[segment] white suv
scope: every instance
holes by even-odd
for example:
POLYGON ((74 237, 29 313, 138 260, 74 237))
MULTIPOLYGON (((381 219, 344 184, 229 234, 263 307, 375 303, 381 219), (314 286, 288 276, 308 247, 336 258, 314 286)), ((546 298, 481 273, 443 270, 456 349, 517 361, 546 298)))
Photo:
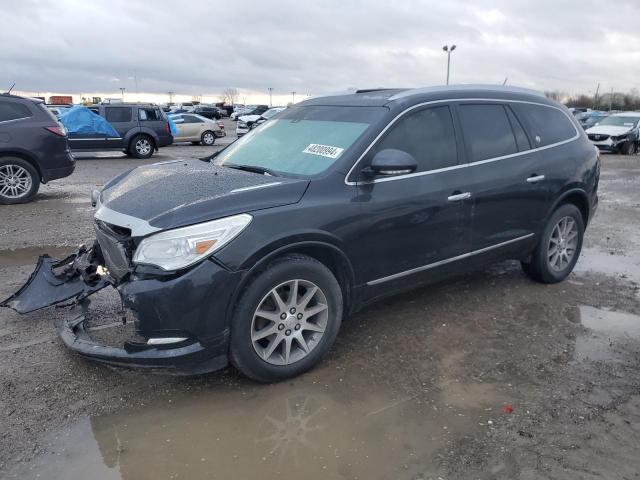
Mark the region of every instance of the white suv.
POLYGON ((623 112, 610 115, 592 127, 586 130, 587 137, 601 150, 616 152, 628 155, 633 154, 637 151, 640 138, 640 112, 623 112))

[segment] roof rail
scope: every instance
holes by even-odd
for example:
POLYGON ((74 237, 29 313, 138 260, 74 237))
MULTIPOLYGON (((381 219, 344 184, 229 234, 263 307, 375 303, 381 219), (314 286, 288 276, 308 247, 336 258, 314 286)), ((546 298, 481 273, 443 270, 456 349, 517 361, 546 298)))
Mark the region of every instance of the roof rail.
POLYGON ((537 96, 544 97, 544 93, 536 90, 521 87, 485 84, 459 84, 455 85, 443 85, 410 89, 400 92, 388 99, 391 101, 410 96, 425 93, 435 93, 445 91, 476 90, 520 93, 524 93, 537 96))

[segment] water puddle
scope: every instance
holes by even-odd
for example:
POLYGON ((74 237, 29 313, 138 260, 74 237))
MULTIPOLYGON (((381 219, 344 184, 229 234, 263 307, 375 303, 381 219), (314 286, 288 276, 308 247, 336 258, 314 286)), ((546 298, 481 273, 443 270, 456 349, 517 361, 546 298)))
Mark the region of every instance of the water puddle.
POLYGON ((321 381, 313 381, 307 376, 288 383, 266 386, 247 384, 240 386, 220 385, 218 389, 142 406, 116 414, 85 418, 46 441, 51 452, 11 473, 8 478, 91 479, 143 480, 148 479, 302 479, 400 479, 437 478, 443 475, 440 459, 455 438, 471 435, 486 427, 487 406, 500 409, 490 385, 465 385, 443 375, 443 383, 430 389, 420 386, 413 391, 379 383, 367 375, 352 374, 338 379, 332 370, 325 369, 321 381))
POLYGON ((640 336, 640 316, 628 313, 602 309, 589 306, 579 306, 579 318, 582 325, 589 329, 587 333, 576 338, 575 351, 576 360, 609 361, 615 361, 622 355, 624 345, 630 342, 637 341, 640 336))
POLYGON ((28 265, 35 265, 39 256, 46 254, 54 258, 62 259, 77 250, 77 247, 71 246, 49 246, 26 247, 15 249, 0 250, 0 268, 7 267, 12 267, 28 265))
POLYGON ((575 267, 575 272, 581 273, 596 272, 602 273, 611 276, 628 278, 636 282, 640 283, 640 256, 636 255, 629 256, 615 255, 596 249, 584 249, 581 253, 579 260, 575 267))

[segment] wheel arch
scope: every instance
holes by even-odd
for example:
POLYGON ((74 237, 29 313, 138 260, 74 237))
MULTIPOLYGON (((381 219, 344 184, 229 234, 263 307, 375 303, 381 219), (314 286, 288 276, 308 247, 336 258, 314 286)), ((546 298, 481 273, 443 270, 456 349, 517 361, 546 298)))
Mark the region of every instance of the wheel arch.
POLYGON ((232 318, 237 302, 245 288, 254 278, 265 270, 269 264, 281 257, 294 254, 305 255, 318 261, 328 268, 333 274, 341 287, 343 298, 344 312, 349 313, 354 305, 355 274, 351 263, 346 254, 337 246, 327 242, 316 240, 306 240, 292 243, 278 247, 262 255, 246 272, 236 288, 231 300, 228 305, 226 318, 228 322, 232 318))
POLYGON ((125 136, 124 142, 127 148, 130 148, 132 140, 138 135, 145 135, 149 137, 153 140, 153 147, 156 152, 158 149, 159 136, 153 130, 146 127, 140 127, 130 130, 125 136))
POLYGON ((575 187, 564 192, 556 199, 548 213, 546 218, 548 219, 559 206, 568 203, 574 204, 581 212, 585 228, 588 224, 590 212, 590 203, 587 194, 583 188, 575 187))

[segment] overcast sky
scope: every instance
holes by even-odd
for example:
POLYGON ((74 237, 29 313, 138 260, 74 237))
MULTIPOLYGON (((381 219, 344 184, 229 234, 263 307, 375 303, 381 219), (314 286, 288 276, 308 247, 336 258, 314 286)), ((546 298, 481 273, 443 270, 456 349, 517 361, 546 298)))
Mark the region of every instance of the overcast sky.
POLYGON ((640 25, 639 0, 616 0, 612 3, 592 0, 401 1, 385 0, 274 0, 215 1, 211 0, 49 0, 0 0, 3 22, 0 31, 0 90, 15 82, 19 91, 72 93, 91 92, 118 92, 121 86, 134 93, 136 76, 139 92, 218 95, 224 88, 235 87, 244 92, 264 92, 271 86, 277 94, 316 94, 356 87, 441 85, 445 81, 446 57, 441 46, 454 43, 458 46, 452 56, 451 83, 501 83, 508 76, 508 83, 545 90, 594 91, 599 81, 603 90, 624 91, 640 87, 640 25))

